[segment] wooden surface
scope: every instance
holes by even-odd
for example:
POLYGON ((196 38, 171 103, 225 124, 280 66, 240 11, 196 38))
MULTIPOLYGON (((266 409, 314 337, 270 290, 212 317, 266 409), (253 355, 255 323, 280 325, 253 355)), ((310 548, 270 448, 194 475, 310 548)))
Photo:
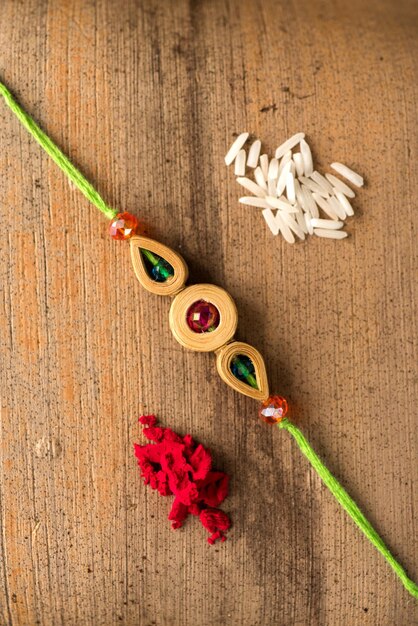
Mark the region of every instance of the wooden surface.
MULTIPOLYGON (((239 338, 256 346, 265 357, 272 387, 291 399, 293 418, 370 518, 412 578, 418 579, 418 557, 414 518, 416 506, 417 304, 417 3, 412 0, 281 2, 272 1, 88 1, 4 0, 1 4, 0 75, 20 100, 114 206, 137 213, 152 225, 154 236, 183 253, 194 281, 214 282, 230 290, 239 308, 239 338), (238 205, 239 188, 222 159, 235 133, 245 130, 261 138, 268 152, 295 131, 305 130, 321 172, 333 160, 345 161, 365 175, 368 184, 357 197, 348 241, 313 239, 294 247, 270 235, 258 210, 238 205)), ((186 353, 172 337, 168 326, 169 301, 142 290, 132 271, 128 246, 108 239, 105 221, 66 180, 0 102, 1 316, 1 467, 0 620, 2 625, 147 626, 297 626, 416 625, 417 607, 387 565, 334 502, 287 435, 256 420, 257 404, 228 388, 217 376, 213 354, 186 353), (212 449, 217 467, 232 474, 231 494, 224 506, 235 522, 226 544, 210 547, 196 518, 174 533, 166 518, 171 503, 140 483, 132 447, 141 437, 136 418, 143 412, 155 412, 174 430, 189 432, 212 449)))

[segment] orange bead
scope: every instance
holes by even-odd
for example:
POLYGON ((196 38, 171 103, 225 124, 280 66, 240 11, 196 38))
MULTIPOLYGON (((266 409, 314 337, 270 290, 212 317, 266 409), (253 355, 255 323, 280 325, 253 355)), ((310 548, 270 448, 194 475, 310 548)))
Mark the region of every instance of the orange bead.
POLYGON ((112 238, 116 240, 127 240, 135 234, 138 227, 138 222, 137 218, 133 215, 127 212, 123 212, 118 214, 112 221, 109 228, 109 232, 112 238))
POLYGON ((288 404, 285 398, 281 396, 273 394, 262 403, 259 412, 259 418, 265 422, 269 424, 274 424, 278 423, 283 420, 287 413, 288 409, 288 404))

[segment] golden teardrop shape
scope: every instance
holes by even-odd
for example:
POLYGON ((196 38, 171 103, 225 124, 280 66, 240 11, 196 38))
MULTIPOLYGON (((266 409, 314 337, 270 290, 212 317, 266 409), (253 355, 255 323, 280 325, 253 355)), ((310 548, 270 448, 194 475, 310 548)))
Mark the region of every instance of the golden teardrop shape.
POLYGON ((234 341, 224 346, 217 351, 216 365, 219 374, 224 382, 240 393, 260 401, 267 399, 269 396, 269 386, 264 361, 260 353, 255 348, 248 344, 243 342, 234 341), (257 382, 257 389, 241 381, 232 373, 231 368, 233 358, 239 355, 244 355, 249 357, 254 365, 255 375, 257 382))
POLYGON ((188 277, 188 269, 185 261, 179 254, 167 246, 150 238, 140 235, 136 235, 130 238, 130 247, 132 264, 137 278, 143 287, 152 293, 159 295, 173 296, 183 289, 188 277), (141 249, 149 251, 161 257, 171 265, 174 270, 174 275, 169 277, 163 282, 157 282, 150 277, 147 271, 141 251, 141 249))

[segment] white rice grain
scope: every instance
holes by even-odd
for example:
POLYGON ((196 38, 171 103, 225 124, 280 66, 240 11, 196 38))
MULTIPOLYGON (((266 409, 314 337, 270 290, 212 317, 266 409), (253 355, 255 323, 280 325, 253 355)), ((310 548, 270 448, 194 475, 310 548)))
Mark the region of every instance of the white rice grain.
POLYGON ((348 197, 352 198, 356 197, 354 191, 349 188, 345 183, 336 177, 331 174, 325 174, 326 178, 330 181, 329 182, 335 187, 333 188, 344 194, 348 197))
POLYGON ((280 216, 286 224, 301 240, 305 240, 305 234, 303 230, 296 221, 294 217, 294 216, 284 212, 280 214, 280 216))
POLYGON ((233 143, 230 148, 225 157, 225 162, 227 166, 231 164, 234 160, 245 143, 248 138, 249 134, 248 132, 244 132, 239 135, 233 143))
POLYGON ((295 181, 293 173, 290 171, 287 176, 286 181, 286 194, 287 198, 292 205, 296 202, 295 185, 295 181))
POLYGON ((264 154, 260 156, 260 166, 264 177, 267 182, 268 176, 269 159, 267 154, 264 154))
POLYGON ((286 186, 287 176, 291 170, 291 161, 288 161, 285 165, 282 171, 279 176, 276 189, 277 196, 281 196, 286 186))
POLYGON ((296 178, 294 182, 295 186, 296 200, 296 204, 300 210, 300 211, 304 211, 308 208, 306 205, 303 193, 302 192, 301 186, 298 180, 296 178))
POLYGON ((280 212, 279 211, 276 215, 276 220, 278 221, 279 225, 280 231, 284 238, 287 242, 292 244, 295 243, 295 239, 293 234, 283 218, 280 212))
POLYGON ((277 159, 273 158, 270 162, 268 170, 268 179, 272 179, 277 180, 278 175, 279 171, 279 163, 277 159))
POLYGON ((310 176, 313 171, 313 164, 311 151, 309 146, 303 138, 300 143, 302 156, 304 165, 304 171, 306 176, 310 176))
POLYGON ((241 185, 255 195, 259 197, 264 197, 266 194, 265 190, 263 189, 253 181, 251 179, 244 177, 239 177, 235 180, 241 185))
POLYGON ((344 231, 338 230, 318 229, 314 228, 313 233, 314 234, 320 237, 326 238, 337 239, 342 239, 347 237, 348 233, 344 231))
POLYGON ((307 211, 304 215, 305 222, 307 229, 309 235, 313 235, 312 217, 309 211, 307 211))
POLYGON ((263 208, 263 209, 268 208, 269 208, 269 205, 265 199, 260 198, 252 196, 248 197, 243 197, 239 198, 239 202, 242 204, 254 207, 263 208))
POLYGON ((300 176, 299 179, 301 183, 302 183, 309 189, 313 192, 318 194, 326 198, 328 198, 329 194, 318 184, 315 182, 310 178, 304 176, 300 176))
POLYGON ((263 216, 265 220, 273 235, 278 235, 279 231, 279 225, 273 212, 270 208, 267 208, 262 211, 263 216))
POLYGON ((316 201, 315 200, 314 196, 310 190, 304 185, 302 185, 302 192, 304 197, 306 209, 311 213, 312 217, 318 218, 319 217, 319 213, 316 201))
POLYGON ((235 159, 234 172, 236 176, 245 176, 245 173, 246 153, 244 149, 241 149, 235 159))
POLYGON ((302 155, 300 152, 298 152, 293 154, 293 160, 295 164, 296 170, 298 176, 303 176, 304 172, 304 167, 302 155))
POLYGON ((305 134, 302 132, 296 134, 291 137, 286 141, 279 146, 276 150, 275 157, 278 159, 282 157, 285 153, 293 148, 305 138, 305 134))
POLYGON ((324 219, 312 218, 311 221, 311 225, 315 228, 322 228, 332 230, 338 230, 344 226, 344 222, 342 221, 337 221, 324 219))
POLYGON ((287 213, 295 213, 298 209, 291 204, 282 196, 279 198, 271 196, 266 196, 265 200, 270 207, 279 209, 287 213))
POLYGON ((364 183, 364 179, 357 173, 345 165, 337 162, 331 164, 332 168, 348 180, 353 184, 358 187, 362 187, 364 183))
POLYGON ((347 216, 352 216, 354 215, 354 211, 351 205, 351 204, 343 193, 337 191, 336 194, 337 199, 342 206, 347 216))
POLYGON ((336 213, 337 217, 342 220, 345 220, 346 216, 346 214, 345 210, 342 206, 341 204, 335 196, 331 196, 328 200, 332 210, 336 213))
POLYGON ((247 161, 247 166, 253 168, 257 167, 258 162, 261 148, 261 141, 259 140, 255 140, 252 144, 249 151, 247 161))
POLYGON ((333 190, 332 186, 326 178, 318 172, 314 171, 311 176, 311 179, 317 183, 327 194, 333 194, 333 190))
POLYGON ((304 214, 301 209, 297 206, 298 210, 296 214, 295 212, 295 217, 300 227, 306 235, 308 232, 307 226, 305 220, 304 214))
POLYGON ((268 189, 268 195, 271 196, 276 196, 276 179, 268 179, 267 183, 268 189))
MULTIPOLYGON (((335 220, 339 219, 337 215, 330 205, 328 201, 320 195, 315 193, 312 194, 312 195, 315 201, 319 206, 331 219, 335 220)), ((312 217, 319 217, 319 215, 315 216, 312 217)))
POLYGON ((255 168, 254 173, 254 177, 257 184, 263 189, 267 191, 267 185, 262 170, 260 166, 259 166, 255 168))
POLYGON ((292 160, 292 153, 293 152, 289 151, 287 152, 286 152, 280 161, 279 172, 279 176, 287 163, 292 160))

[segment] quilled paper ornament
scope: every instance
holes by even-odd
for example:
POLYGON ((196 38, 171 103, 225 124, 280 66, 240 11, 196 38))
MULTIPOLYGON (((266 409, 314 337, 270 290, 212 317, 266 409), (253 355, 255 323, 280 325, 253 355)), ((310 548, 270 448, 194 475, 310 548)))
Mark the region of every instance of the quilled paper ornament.
POLYGON ((173 296, 184 288, 188 277, 188 269, 186 264, 182 257, 168 247, 148 237, 139 235, 130 237, 130 247, 132 264, 137 278, 143 287, 152 293, 159 295, 173 296))
POLYGON ((260 401, 265 400, 269 395, 269 386, 264 361, 260 353, 252 346, 246 343, 237 341, 232 341, 216 351, 216 364, 218 372, 223 381, 238 392, 260 401))
POLYGON ((184 347, 191 350, 205 352, 212 352, 227 344, 233 337, 236 331, 238 319, 238 313, 232 297, 223 289, 217 286, 209 284, 200 284, 187 287, 175 296, 171 304, 169 315, 169 322, 171 330, 176 340, 184 347))
MULTIPOLYGON (((129 241, 134 272, 142 286, 155 295, 166 295, 172 299, 167 316, 174 337, 184 348, 200 352, 214 352, 217 371, 224 382, 237 392, 252 397, 260 403, 259 416, 263 423, 275 425, 291 434, 300 449, 339 503, 386 560, 410 594, 418 599, 418 586, 411 580, 357 505, 316 454, 300 430, 287 416, 288 403, 280 394, 270 392, 263 358, 254 347, 235 338, 238 321, 238 313, 232 297, 223 288, 209 284, 187 285, 188 273, 186 264, 180 255, 164 245, 140 234, 136 218, 131 213, 120 213, 109 207, 94 188, 15 100, 4 84, 0 83, 0 93, 9 107, 28 131, 68 177, 92 203, 111 221, 110 234, 113 239, 129 241)), ((163 495, 175 495, 170 516, 175 527, 179 527, 189 513, 197 516, 211 534, 208 541, 224 540, 230 521, 227 515, 217 507, 227 495, 227 478, 223 473, 212 470, 210 454, 203 446, 195 444, 190 436, 181 437, 169 429, 159 427, 152 415, 140 419, 146 427, 146 436, 154 445, 135 447, 144 481, 163 495)), ((244 134, 239 136, 227 155, 226 162, 233 162, 249 135, 244 134)), ((305 176, 309 176, 307 166, 312 167, 312 160, 305 141, 301 139, 302 160, 306 161, 305 176)), ((255 153, 259 154, 261 147, 257 144, 251 156, 255 161, 255 153)), ((334 164, 336 171, 343 171, 341 164, 334 164)), ((267 165, 260 157, 260 169, 267 165)), ((288 145, 283 144, 279 150, 287 149, 288 145)))

